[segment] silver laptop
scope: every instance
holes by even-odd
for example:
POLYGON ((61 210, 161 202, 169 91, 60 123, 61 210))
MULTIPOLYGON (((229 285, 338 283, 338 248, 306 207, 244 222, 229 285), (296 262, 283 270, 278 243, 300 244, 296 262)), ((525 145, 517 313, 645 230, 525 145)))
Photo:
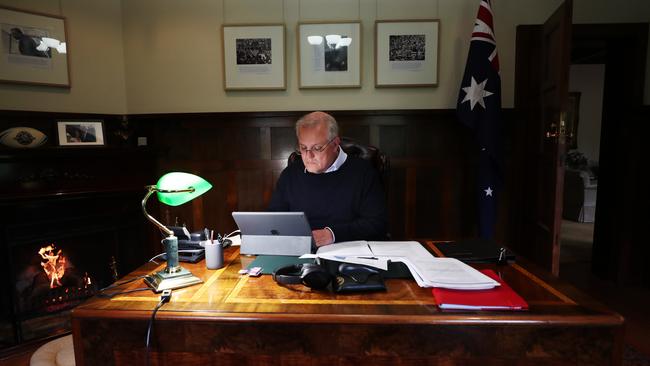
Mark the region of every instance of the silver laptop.
POLYGON ((241 254, 285 255, 298 256, 311 252, 313 241, 311 229, 304 212, 233 212, 232 215, 240 230, 242 240, 240 250, 241 254))

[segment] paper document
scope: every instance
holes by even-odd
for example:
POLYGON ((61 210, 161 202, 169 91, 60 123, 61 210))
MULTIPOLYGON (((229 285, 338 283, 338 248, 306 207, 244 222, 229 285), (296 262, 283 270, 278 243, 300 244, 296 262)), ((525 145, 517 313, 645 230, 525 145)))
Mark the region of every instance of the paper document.
POLYGON ((366 265, 372 267, 384 270, 388 270, 388 262, 389 258, 378 258, 369 247, 369 242, 363 241, 350 241, 324 246, 319 248, 316 254, 316 257, 341 262, 366 265))
POLYGON ((452 289, 463 289, 470 290, 489 289, 499 285, 499 283, 468 265, 452 258, 436 258, 417 241, 387 241, 383 242, 373 241, 350 241, 320 247, 314 257, 328 260, 365 265, 384 270, 388 269, 389 262, 403 262, 410 271, 418 285, 422 287, 436 287, 452 289))

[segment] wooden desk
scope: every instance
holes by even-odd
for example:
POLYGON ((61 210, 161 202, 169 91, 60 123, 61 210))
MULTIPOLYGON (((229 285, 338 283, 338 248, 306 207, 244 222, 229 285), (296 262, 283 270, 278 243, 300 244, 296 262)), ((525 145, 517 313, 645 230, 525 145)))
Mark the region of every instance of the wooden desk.
MULTIPOLYGON (((219 270, 206 270, 203 262, 183 265, 204 280, 204 284, 174 291, 172 300, 158 312, 152 337, 151 365, 413 365, 451 364, 458 365, 528 364, 545 365, 579 364, 586 365, 620 364, 623 344, 623 318, 557 281, 518 262, 514 265, 495 268, 512 288, 528 301, 531 310, 522 312, 439 311, 430 289, 418 287, 414 281, 398 279, 386 280, 387 292, 355 295, 338 295, 327 292, 315 292, 301 286, 287 288, 276 285, 270 276, 251 278, 236 273, 253 259, 239 256, 235 248, 225 252, 226 267, 219 270)), ((76 364, 80 366, 144 364, 146 328, 152 311, 158 301, 158 295, 145 291, 105 299, 93 298, 75 309, 72 314, 76 364)), ((147 274, 157 268, 154 264, 147 264, 128 276, 147 274)), ((139 279, 126 288, 144 287, 139 279)))

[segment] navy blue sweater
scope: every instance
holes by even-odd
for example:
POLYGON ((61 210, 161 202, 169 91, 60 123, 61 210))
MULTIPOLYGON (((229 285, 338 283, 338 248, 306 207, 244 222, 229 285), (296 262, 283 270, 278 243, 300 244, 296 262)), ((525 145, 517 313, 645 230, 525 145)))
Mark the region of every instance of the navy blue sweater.
POLYGON ((387 213, 383 188, 376 169, 366 160, 349 156, 345 162, 337 171, 319 174, 306 173, 303 163, 299 160, 287 167, 282 173, 278 181, 269 206, 268 211, 282 211, 305 212, 312 229, 321 229, 328 226, 333 231, 337 242, 356 240, 385 240, 387 233, 387 213))

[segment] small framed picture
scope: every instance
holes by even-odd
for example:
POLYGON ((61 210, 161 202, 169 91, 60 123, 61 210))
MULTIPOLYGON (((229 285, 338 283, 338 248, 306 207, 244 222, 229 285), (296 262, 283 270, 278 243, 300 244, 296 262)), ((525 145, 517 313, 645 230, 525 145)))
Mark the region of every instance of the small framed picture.
POLYGON ((62 146, 101 146, 105 145, 104 138, 104 130, 103 121, 99 120, 72 120, 70 121, 58 121, 57 126, 59 145, 62 146))
POLYGON ((259 25, 223 25, 222 33, 224 80, 224 90, 286 90, 285 55, 285 28, 283 24, 263 24, 259 25))
POLYGON ((361 29, 360 22, 341 22, 339 23, 299 23, 297 32, 298 46, 299 88, 361 88, 361 29))
POLYGON ((438 86, 439 32, 439 20, 388 20, 375 22, 375 87, 401 87, 405 86, 416 87, 438 86))
POLYGON ((566 122, 566 142, 567 146, 571 149, 577 149, 577 138, 579 118, 580 102, 581 92, 569 92, 567 111, 566 122))

